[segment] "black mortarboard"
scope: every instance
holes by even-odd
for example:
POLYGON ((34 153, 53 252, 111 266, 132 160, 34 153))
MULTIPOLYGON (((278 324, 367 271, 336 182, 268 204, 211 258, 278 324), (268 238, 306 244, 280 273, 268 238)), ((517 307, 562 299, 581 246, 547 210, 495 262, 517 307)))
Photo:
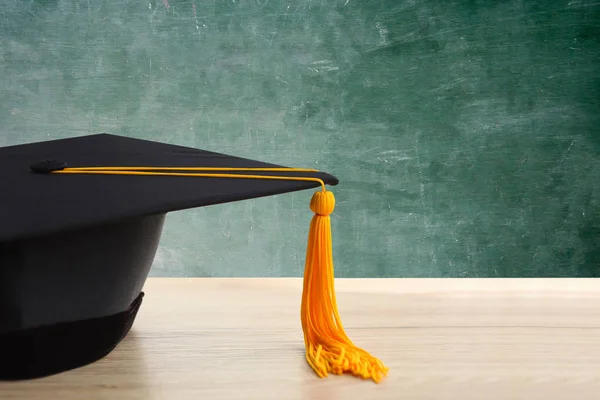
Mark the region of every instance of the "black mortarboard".
MULTIPOLYGON (((313 223, 320 219, 328 223, 335 200, 324 184, 336 185, 338 181, 334 176, 313 170, 298 170, 198 149, 106 134, 101 134, 0 148, 0 379, 20 379, 38 377, 61 372, 91 363, 110 353, 131 328, 144 295, 142 291, 159 243, 165 217, 168 212, 321 187, 322 198, 314 197, 311 206, 315 214, 313 223)), ((376 380, 386 370, 381 366, 333 366, 321 355, 329 351, 341 360, 340 346, 328 349, 322 348, 310 364, 320 376, 354 369, 353 373, 376 380)), ((312 253, 323 239, 308 237, 307 269, 319 268, 326 263, 312 253)), ((310 289, 305 286, 303 297, 303 328, 311 317, 310 289)), ((332 282, 322 277, 319 281, 324 290, 333 290, 332 282)), ((313 344, 308 337, 324 333, 306 333, 307 357, 313 344)), ((318 227, 311 225, 311 235, 321 235, 318 227)), ((327 299, 330 308, 336 305, 327 299)))

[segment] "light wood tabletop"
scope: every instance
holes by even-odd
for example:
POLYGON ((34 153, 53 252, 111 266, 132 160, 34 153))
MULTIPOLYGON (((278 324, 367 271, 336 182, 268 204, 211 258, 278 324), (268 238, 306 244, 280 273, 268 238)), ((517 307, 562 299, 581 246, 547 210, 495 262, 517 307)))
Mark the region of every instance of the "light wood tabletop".
POLYGON ((306 364, 299 315, 302 279, 217 279, 149 278, 145 286, 146 297, 131 333, 110 355, 93 364, 76 370, 37 380, 0 383, 0 399, 84 399, 88 400, 103 399, 195 399, 319 399, 336 400, 359 399, 458 399, 462 400, 523 399, 597 399, 600 395, 600 282, 594 279, 372 279, 336 279, 339 310, 348 335, 357 344, 382 359, 390 369, 389 376, 379 384, 349 376, 334 376, 320 380, 306 364))

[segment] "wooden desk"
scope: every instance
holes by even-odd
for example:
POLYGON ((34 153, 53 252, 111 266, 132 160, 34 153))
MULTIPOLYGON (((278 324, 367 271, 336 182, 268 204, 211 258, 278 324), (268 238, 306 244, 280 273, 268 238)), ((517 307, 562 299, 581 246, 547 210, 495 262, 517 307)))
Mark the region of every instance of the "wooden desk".
POLYGON ((93 365, 44 379, 13 383, 0 383, 0 399, 87 399, 170 399, 261 399, 319 399, 336 400, 359 399, 458 399, 462 400, 559 399, 597 399, 600 395, 600 284, 598 280, 410 280, 336 280, 339 308, 348 333, 355 342, 382 358, 391 369, 389 377, 378 385, 352 377, 331 376, 321 381, 306 365, 299 316, 301 279, 149 279, 145 287, 146 297, 132 332, 113 353, 93 365))

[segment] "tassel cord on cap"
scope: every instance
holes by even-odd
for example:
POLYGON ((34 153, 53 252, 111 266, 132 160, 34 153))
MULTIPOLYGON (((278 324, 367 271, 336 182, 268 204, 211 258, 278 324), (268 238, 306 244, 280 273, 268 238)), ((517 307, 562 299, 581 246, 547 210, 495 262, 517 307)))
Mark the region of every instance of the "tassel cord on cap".
POLYGON ((316 170, 304 169, 278 168, 229 168, 207 167, 74 167, 52 171, 52 173, 59 174, 91 174, 114 175, 160 176, 196 177, 217 178, 255 179, 272 180, 301 181, 309 181, 318 182, 321 186, 323 191, 326 191, 325 183, 320 178, 264 175, 240 174, 212 173, 169 172, 162 172, 176 170, 185 171, 266 171, 313 172, 317 172, 316 170))
POLYGON ((323 190, 314 193, 310 203, 310 208, 314 213, 309 228, 301 306, 301 322, 306 350, 305 357, 308 364, 320 378, 326 378, 330 372, 339 376, 345 372, 364 379, 370 379, 378 383, 387 375, 388 369, 381 361, 366 351, 354 345, 345 332, 338 311, 334 283, 334 267, 332 251, 332 240, 330 215, 335 209, 335 198, 332 192, 327 191, 324 181, 319 178, 242 174, 214 173, 219 171, 319 172, 312 169, 278 168, 231 168, 209 167, 75 167, 52 171, 52 173, 73 174, 143 175, 250 179, 262 179, 308 181, 318 182, 323 190), (206 171, 203 173, 190 173, 190 171, 206 171), (166 172, 168 171, 188 171, 186 172, 166 172))

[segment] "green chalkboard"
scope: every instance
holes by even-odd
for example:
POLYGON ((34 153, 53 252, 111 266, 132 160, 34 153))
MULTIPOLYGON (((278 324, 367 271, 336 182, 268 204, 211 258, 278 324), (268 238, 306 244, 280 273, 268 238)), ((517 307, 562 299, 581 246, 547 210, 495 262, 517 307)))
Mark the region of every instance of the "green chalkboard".
MULTIPOLYGON (((600 4, 593 0, 565 1, 317 0, 149 0, 93 1, 89 0, 5 1, 0 8, 0 146, 105 132, 202 148, 291 166, 320 168, 338 176, 342 183, 334 190, 339 203, 333 217, 336 276, 353 277, 473 277, 600 276, 600 4)), ((170 214, 152 274, 172 276, 298 276, 302 273, 311 193, 285 195, 170 214)))

